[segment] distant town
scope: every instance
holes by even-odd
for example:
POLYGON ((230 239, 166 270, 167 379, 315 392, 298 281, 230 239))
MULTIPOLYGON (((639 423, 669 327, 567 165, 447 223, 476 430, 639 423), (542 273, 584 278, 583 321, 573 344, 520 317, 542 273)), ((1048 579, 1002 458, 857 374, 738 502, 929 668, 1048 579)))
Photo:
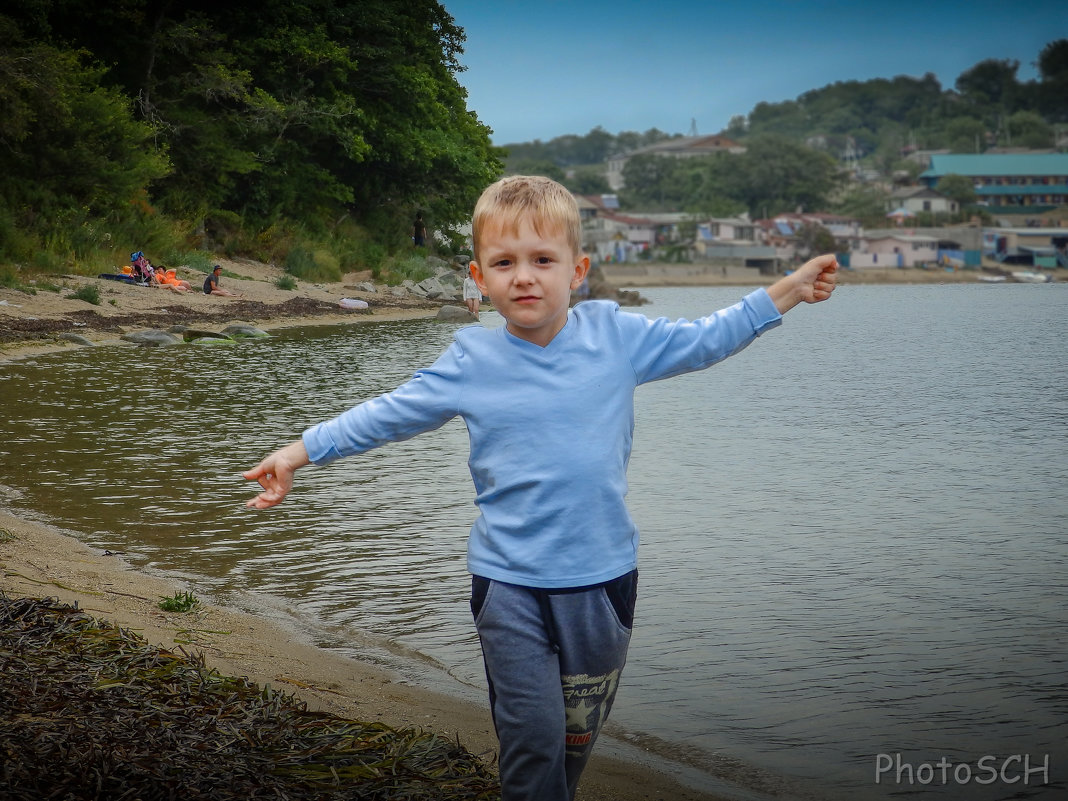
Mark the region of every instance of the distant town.
MULTIPOLYGON (((906 154, 923 168, 915 183, 897 184, 885 194, 885 226, 865 228, 860 219, 820 210, 797 210, 754 219, 746 212, 733 216, 717 217, 681 212, 621 211, 617 193, 577 194, 584 220, 586 246, 596 262, 630 262, 646 259, 738 264, 778 273, 815 252, 833 248, 847 269, 924 267, 958 269, 1005 266, 1007 274, 1024 267, 1034 270, 1068 269, 1068 153, 1015 150, 969 154, 916 150, 906 154), (966 179, 983 214, 946 225, 920 225, 921 220, 960 219, 961 203, 936 188, 949 175, 966 179)), ((668 139, 606 163, 606 180, 615 191, 625 189, 624 172, 628 159, 638 155, 678 158, 744 151, 744 146, 722 135, 668 139)))

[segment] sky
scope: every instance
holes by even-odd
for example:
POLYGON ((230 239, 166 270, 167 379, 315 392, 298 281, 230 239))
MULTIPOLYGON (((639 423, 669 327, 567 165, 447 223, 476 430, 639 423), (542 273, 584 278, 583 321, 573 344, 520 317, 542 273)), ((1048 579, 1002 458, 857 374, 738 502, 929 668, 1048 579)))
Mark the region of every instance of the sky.
POLYGON ((971 0, 964 2, 885 0, 881 3, 790 0, 738 2, 664 0, 440 0, 466 36, 459 82, 468 90, 468 106, 491 130, 494 145, 553 139, 564 134, 585 134, 599 125, 611 134, 657 128, 668 133, 714 134, 723 130, 733 115, 747 115, 758 102, 780 102, 836 82, 934 74, 945 90, 953 87, 958 76, 986 58, 1019 60, 1018 80, 1037 80, 1036 60, 1047 42, 1068 37, 1067 0, 971 0))

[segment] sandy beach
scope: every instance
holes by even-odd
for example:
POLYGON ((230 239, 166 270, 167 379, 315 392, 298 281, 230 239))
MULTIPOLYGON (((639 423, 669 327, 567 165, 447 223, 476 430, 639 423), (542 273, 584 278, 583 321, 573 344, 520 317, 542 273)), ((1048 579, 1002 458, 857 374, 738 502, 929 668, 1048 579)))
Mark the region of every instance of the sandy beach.
MULTIPOLYGON (((371 280, 370 271, 348 273, 335 283, 299 283, 295 290, 278 289, 274 282, 284 274, 282 268, 249 260, 217 259, 224 269, 223 287, 241 294, 236 298, 205 295, 199 290, 204 274, 179 267, 177 277, 187 279, 195 289, 181 294, 159 287, 143 287, 87 276, 57 276, 46 279, 54 289, 37 289, 34 294, 0 287, 0 361, 84 346, 61 337, 75 335, 95 344, 114 343, 126 332, 150 328, 166 329, 175 324, 218 331, 232 323, 250 323, 266 330, 287 326, 409 319, 434 316, 442 304, 412 296, 399 298, 378 284, 376 293, 361 292, 356 285, 371 280), (96 286, 102 302, 97 306, 68 296, 84 286, 96 286), (337 304, 343 298, 365 299, 370 307, 365 311, 346 311, 337 304)), ((771 284, 776 278, 746 267, 636 262, 600 265, 606 280, 617 288, 665 286, 737 286, 742 289, 771 284)), ((839 284, 897 284, 976 283, 978 272, 912 269, 869 269, 839 272, 839 284)))
MULTIPOLYGON (((0 588, 11 597, 54 597, 65 603, 76 603, 89 614, 135 632, 155 646, 203 654, 207 665, 226 675, 238 676, 291 693, 315 709, 348 719, 379 721, 396 728, 418 728, 456 739, 467 749, 492 764, 495 760, 496 740, 487 706, 415 686, 382 669, 313 646, 298 633, 265 617, 205 604, 186 614, 162 612, 158 605, 160 599, 189 588, 179 579, 132 570, 120 555, 92 549, 58 528, 11 514, 0 507, 0 588)), ((588 769, 578 798, 589 801, 630 800, 715 801, 721 797, 677 783, 672 766, 634 746, 606 740, 588 769)))

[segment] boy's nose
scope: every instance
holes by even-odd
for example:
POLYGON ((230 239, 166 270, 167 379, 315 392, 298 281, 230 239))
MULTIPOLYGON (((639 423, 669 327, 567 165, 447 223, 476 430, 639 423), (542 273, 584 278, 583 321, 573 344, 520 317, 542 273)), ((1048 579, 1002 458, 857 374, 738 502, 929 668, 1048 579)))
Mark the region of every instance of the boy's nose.
POLYGON ((523 263, 519 263, 514 273, 514 281, 518 284, 527 284, 533 282, 534 276, 534 271, 531 266, 523 263))

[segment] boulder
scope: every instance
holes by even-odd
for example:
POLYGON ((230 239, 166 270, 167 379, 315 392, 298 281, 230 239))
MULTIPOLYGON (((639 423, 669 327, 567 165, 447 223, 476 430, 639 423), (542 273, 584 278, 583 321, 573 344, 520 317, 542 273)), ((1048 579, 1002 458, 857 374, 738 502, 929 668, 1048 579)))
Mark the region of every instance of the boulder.
POLYGON ((376 293, 377 291, 373 283, 369 282, 359 282, 355 288, 360 291, 368 293, 376 293))
POLYGON ((464 307, 449 305, 444 305, 439 310, 435 319, 444 322, 474 322, 478 319, 464 307))
POLYGON ((417 284, 413 291, 425 297, 432 299, 440 298, 445 293, 445 289, 439 280, 435 276, 424 280, 417 284))
POLYGON ((610 283, 599 266, 593 266, 589 271, 587 279, 588 295, 582 297, 576 292, 572 292, 573 300, 594 299, 602 299, 614 301, 623 306, 638 306, 649 302, 635 290, 620 290, 610 283))
POLYGON ((150 345, 154 346, 159 345, 177 344, 181 341, 171 333, 157 329, 145 329, 145 330, 130 332, 120 335, 122 340, 137 344, 150 345))
POLYGON ((80 345, 93 347, 95 345, 92 341, 81 335, 69 332, 62 332, 57 335, 58 339, 72 342, 80 345))
POLYGON ((223 329, 222 334, 236 339, 241 338, 261 338, 270 337, 269 333, 252 325, 238 323, 240 324, 232 324, 223 329))
POLYGON ((202 339, 216 339, 229 340, 233 338, 225 333, 219 333, 206 330, 191 328, 187 328, 182 334, 186 342, 189 342, 202 339))

